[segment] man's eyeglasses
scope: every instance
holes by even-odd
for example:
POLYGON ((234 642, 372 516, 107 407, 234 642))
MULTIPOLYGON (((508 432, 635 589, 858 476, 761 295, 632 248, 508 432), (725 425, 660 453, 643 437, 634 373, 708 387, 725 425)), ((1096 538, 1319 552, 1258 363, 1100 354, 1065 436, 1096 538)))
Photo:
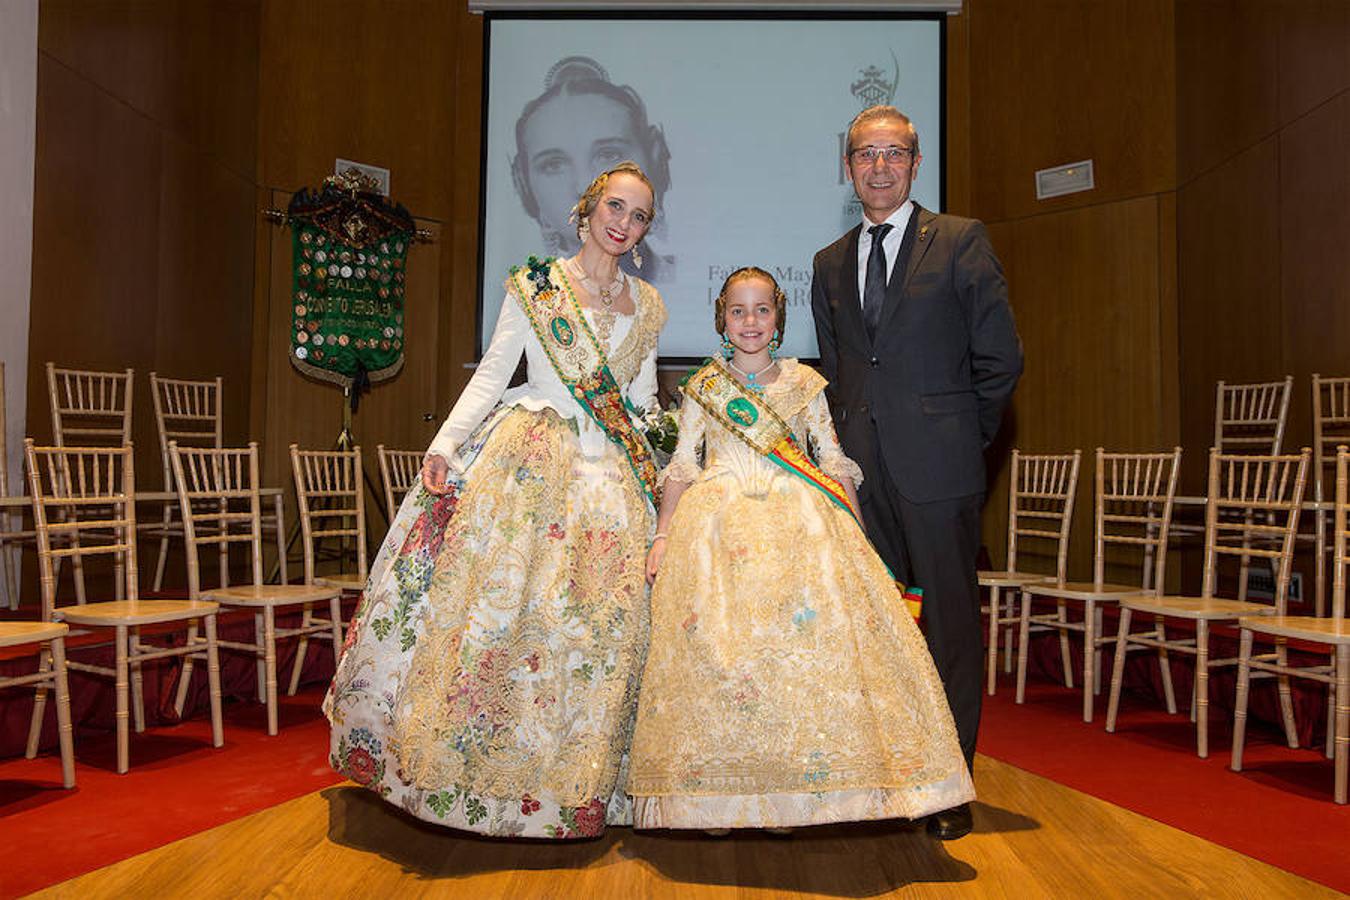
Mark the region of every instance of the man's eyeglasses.
POLYGON ((913 157, 913 149, 908 147, 889 146, 885 147, 868 146, 851 150, 850 157, 853 161, 868 164, 874 164, 879 158, 888 164, 899 164, 907 161, 913 157))

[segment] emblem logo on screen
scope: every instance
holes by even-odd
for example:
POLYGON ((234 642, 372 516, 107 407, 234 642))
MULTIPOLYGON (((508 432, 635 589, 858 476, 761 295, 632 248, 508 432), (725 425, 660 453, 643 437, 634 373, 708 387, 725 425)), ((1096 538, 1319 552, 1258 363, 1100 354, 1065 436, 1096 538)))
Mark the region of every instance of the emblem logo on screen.
POLYGON ((859 71, 859 78, 851 84, 851 93, 860 102, 860 109, 865 109, 873 106, 892 103, 898 82, 898 62, 893 51, 891 52, 892 72, 889 81, 881 68, 875 65, 869 65, 859 71))

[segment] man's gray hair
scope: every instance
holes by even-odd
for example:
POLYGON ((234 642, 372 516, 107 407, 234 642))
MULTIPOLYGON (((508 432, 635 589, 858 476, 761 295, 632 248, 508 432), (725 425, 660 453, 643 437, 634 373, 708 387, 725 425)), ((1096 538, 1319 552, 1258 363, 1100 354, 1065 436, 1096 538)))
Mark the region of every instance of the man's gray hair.
POLYGON ((847 150, 850 154, 854 148, 853 138, 856 131, 866 125, 882 121, 893 121, 905 126, 909 131, 912 141, 913 158, 917 157, 920 153, 918 133, 909 117, 892 105, 876 105, 863 110, 854 117, 849 126, 848 131, 847 150))

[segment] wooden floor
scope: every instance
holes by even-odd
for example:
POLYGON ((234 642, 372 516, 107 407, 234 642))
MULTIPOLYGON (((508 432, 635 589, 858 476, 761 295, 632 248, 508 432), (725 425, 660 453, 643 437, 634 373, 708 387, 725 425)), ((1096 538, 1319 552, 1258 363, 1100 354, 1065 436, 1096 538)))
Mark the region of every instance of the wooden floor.
POLYGON ((1341 895, 1278 869, 1005 764, 981 757, 976 767, 981 802, 975 806, 976 833, 946 845, 930 841, 920 827, 899 823, 821 827, 778 838, 753 831, 718 839, 706 835, 612 829, 602 841, 563 844, 482 839, 424 825, 398 813, 366 791, 347 784, 329 788, 75 879, 36 896, 58 897, 372 897, 453 896, 475 898, 617 898, 926 897, 1205 897, 1315 898, 1341 895))

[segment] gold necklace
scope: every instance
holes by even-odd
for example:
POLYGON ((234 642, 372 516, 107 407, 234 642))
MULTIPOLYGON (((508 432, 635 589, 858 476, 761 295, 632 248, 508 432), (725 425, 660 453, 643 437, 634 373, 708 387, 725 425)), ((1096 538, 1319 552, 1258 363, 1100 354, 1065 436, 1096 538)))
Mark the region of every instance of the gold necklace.
POLYGON ((572 257, 567 261, 572 265, 573 271, 582 285, 591 293, 599 297, 602 305, 608 310, 612 308, 616 298, 621 294, 625 284, 625 276, 621 269, 617 271, 615 280, 606 287, 599 286, 587 272, 576 257, 572 257))

